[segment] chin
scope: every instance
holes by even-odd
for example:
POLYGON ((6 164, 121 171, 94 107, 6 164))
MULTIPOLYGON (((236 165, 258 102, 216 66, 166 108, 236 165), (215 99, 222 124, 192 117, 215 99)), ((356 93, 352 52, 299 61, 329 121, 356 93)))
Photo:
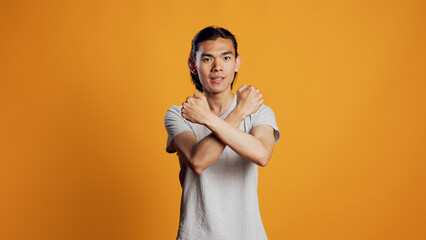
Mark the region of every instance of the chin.
POLYGON ((228 87, 214 87, 210 88, 210 92, 213 93, 221 93, 231 89, 229 85, 228 87))

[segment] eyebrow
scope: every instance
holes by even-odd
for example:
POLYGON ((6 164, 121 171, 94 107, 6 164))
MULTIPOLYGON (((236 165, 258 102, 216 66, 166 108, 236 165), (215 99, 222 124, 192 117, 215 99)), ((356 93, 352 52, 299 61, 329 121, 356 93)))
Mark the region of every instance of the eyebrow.
MULTIPOLYGON (((213 57, 213 55, 208 53, 203 53, 202 52, 201 57, 213 57)), ((221 55, 225 55, 232 54, 234 53, 231 51, 225 51, 227 52, 222 52, 221 55)))

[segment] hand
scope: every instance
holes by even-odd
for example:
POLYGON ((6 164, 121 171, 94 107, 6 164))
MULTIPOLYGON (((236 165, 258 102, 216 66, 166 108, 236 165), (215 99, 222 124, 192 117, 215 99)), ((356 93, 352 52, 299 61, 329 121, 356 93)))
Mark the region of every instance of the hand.
POLYGON ((181 115, 186 119, 191 122, 201 124, 205 124, 207 119, 208 119, 210 114, 212 114, 208 103, 207 100, 204 95, 198 93, 194 93, 193 97, 188 97, 187 99, 182 105, 181 115))
POLYGON ((244 118, 256 112, 260 107, 263 103, 263 99, 262 94, 259 93, 259 89, 254 88, 254 86, 248 86, 244 84, 237 91, 237 107, 243 116, 243 118, 244 118))

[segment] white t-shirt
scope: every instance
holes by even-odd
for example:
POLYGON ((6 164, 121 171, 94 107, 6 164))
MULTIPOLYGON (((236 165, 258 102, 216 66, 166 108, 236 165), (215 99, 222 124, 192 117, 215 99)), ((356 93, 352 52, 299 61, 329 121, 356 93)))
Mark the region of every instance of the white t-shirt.
MULTIPOLYGON (((192 240, 262 240, 267 239, 260 214, 257 194, 258 178, 258 166, 240 156, 230 148, 226 146, 219 158, 199 175, 192 171, 183 161, 179 159, 181 169, 179 176, 182 188, 180 220, 177 239, 192 240)), ((181 106, 173 106, 167 111, 164 122, 168 135, 166 150, 170 153, 175 152, 174 147, 170 145, 175 136, 183 132, 190 131, 194 133, 198 142, 212 132, 203 125, 193 123, 188 121, 181 116, 181 106)), ((274 113, 270 107, 262 105, 257 112, 245 118, 238 128, 243 131, 249 133, 254 126, 261 125, 268 125, 274 128, 275 144, 280 136, 274 113)), ((220 117, 224 120, 236 106, 236 94, 234 101, 227 111, 220 117)))

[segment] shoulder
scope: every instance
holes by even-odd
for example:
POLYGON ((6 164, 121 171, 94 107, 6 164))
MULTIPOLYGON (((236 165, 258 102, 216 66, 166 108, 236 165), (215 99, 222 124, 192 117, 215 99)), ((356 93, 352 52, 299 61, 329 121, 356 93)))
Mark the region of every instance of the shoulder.
POLYGON ((258 111, 258 112, 262 112, 271 111, 273 112, 272 108, 266 105, 262 104, 258 111))
POLYGON ((261 125, 265 124, 266 125, 270 125, 277 129, 278 129, 276 122, 276 118, 273 109, 266 105, 261 105, 261 107, 254 113, 248 117, 249 119, 249 121, 252 126, 261 125))
POLYGON ((258 117, 268 115, 273 115, 271 116, 275 117, 274 110, 273 112, 272 108, 266 105, 262 104, 258 110, 259 111, 257 111, 251 115, 249 116, 253 119, 257 118, 258 117))
POLYGON ((266 105, 262 105, 257 112, 256 112, 250 116, 251 124, 252 128, 253 127, 261 125, 268 125, 272 127, 275 131, 274 132, 275 143, 278 143, 277 142, 280 137, 280 133, 274 112, 271 107, 270 107, 266 105))
POLYGON ((188 124, 187 120, 182 117, 181 112, 182 106, 178 106, 174 105, 168 109, 164 117, 164 122, 166 126, 170 124, 179 123, 177 122, 188 124))
POLYGON ((169 153, 171 153, 175 151, 172 145, 171 144, 174 138, 181 133, 187 131, 192 131, 191 123, 184 118, 182 117, 181 112, 182 106, 171 106, 167 111, 164 118, 164 125, 168 134, 166 149, 169 153))
POLYGON ((176 113, 181 114, 182 105, 178 106, 176 105, 174 105, 168 109, 167 112, 167 113, 171 112, 172 113, 176 113))
POLYGON ((175 118, 177 117, 182 118, 181 114, 182 104, 181 106, 173 105, 173 106, 169 108, 166 112, 165 116, 165 120, 169 119, 170 118, 175 118))

